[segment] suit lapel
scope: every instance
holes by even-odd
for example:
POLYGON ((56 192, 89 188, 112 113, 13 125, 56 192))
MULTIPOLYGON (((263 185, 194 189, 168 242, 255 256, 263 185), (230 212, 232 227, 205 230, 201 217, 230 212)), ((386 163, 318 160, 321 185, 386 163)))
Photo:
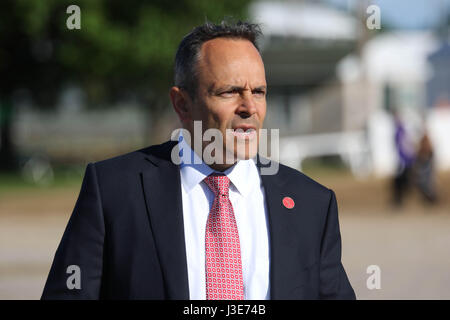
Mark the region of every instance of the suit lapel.
MULTIPOLYGON (((284 206, 282 201, 285 196, 292 196, 285 184, 285 179, 279 174, 273 175, 261 175, 262 180, 265 192, 265 197, 268 213, 270 251, 270 293, 271 299, 290 299, 295 298, 294 292, 302 286, 303 280, 301 271, 306 261, 307 251, 304 228, 308 225, 302 218, 302 212, 298 210, 299 204, 300 203, 296 203, 296 209, 289 209, 284 206)), ((262 167, 258 157, 257 165, 259 169, 262 167)), ((293 199, 299 202, 301 199, 293 199)))
POLYGON ((168 142, 161 146, 162 149, 153 154, 148 155, 149 164, 150 168, 142 173, 146 204, 157 252, 159 258, 164 279, 166 295, 168 299, 176 299, 185 300, 189 299, 189 292, 185 242, 182 208, 182 201, 180 175, 178 167, 170 161, 170 153, 172 148, 176 142, 168 142))

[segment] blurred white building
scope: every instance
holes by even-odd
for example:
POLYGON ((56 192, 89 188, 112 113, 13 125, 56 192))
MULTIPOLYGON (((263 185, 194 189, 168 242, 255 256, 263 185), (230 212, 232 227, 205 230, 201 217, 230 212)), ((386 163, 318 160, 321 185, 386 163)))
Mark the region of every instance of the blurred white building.
POLYGON ((264 35, 264 40, 261 44, 263 58, 265 63, 267 80, 269 85, 268 98, 268 107, 267 126, 274 128, 283 128, 283 135, 292 135, 331 132, 342 129, 340 119, 340 106, 341 101, 339 88, 333 84, 325 89, 324 84, 335 77, 336 64, 344 57, 355 50, 357 43, 360 24, 356 18, 344 11, 338 10, 317 1, 261 1, 253 3, 250 9, 252 20, 261 24, 264 35))
POLYGON ((341 61, 337 68, 337 75, 342 84, 343 98, 344 130, 353 130, 367 126, 373 173, 380 175, 392 174, 396 167, 397 157, 393 140, 394 130, 392 112, 397 111, 400 115, 412 140, 418 142, 425 129, 429 134, 435 148, 436 162, 438 169, 450 169, 450 157, 446 154, 450 151, 450 147, 445 139, 450 136, 450 132, 442 128, 450 128, 449 110, 429 105, 427 97, 427 84, 435 72, 428 58, 432 54, 440 47, 441 43, 431 32, 403 31, 381 34, 368 41, 364 47, 360 56, 350 55, 341 61))
POLYGON ((428 58, 442 43, 430 32, 385 32, 367 40, 366 26, 352 14, 328 6, 321 2, 305 1, 261 1, 253 4, 251 10, 254 21, 262 24, 265 37, 261 44, 269 89, 266 127, 280 128, 280 161, 293 167, 301 168, 301 161, 306 158, 328 155, 340 155, 356 175, 389 175, 394 172, 397 160, 393 139, 394 133, 392 110, 399 111, 412 138, 416 140, 421 136, 425 117, 427 127, 436 150, 436 158, 439 169, 450 169, 450 146, 444 145, 444 136, 450 137, 445 128, 450 128, 445 109, 432 107, 427 104, 427 84, 435 72, 428 58))

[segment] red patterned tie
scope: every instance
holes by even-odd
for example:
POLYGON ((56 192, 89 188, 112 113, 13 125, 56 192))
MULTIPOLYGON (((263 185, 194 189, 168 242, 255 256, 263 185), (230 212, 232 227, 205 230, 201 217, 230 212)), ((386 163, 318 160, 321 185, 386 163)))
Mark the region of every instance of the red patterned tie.
POLYGON ((206 254, 206 296, 207 300, 243 300, 244 296, 243 289, 243 281, 241 255, 239 236, 236 222, 232 205, 229 198, 229 187, 230 181, 227 176, 213 174, 204 179, 209 188, 214 192, 215 196, 212 207, 207 220, 205 244, 206 254))

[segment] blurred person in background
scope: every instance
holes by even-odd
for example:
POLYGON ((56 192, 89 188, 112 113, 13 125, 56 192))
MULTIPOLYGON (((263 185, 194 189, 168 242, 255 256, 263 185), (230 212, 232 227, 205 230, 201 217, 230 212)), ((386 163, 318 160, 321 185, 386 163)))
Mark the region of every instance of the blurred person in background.
POLYGON ((404 200, 405 193, 409 190, 412 182, 412 177, 415 154, 414 144, 403 123, 400 115, 398 111, 394 111, 394 118, 395 132, 394 136, 395 146, 397 152, 398 160, 396 171, 393 180, 393 202, 395 206, 401 206, 404 200))
POLYGON ((431 143, 430 139, 426 130, 424 132, 421 138, 419 143, 414 165, 414 175, 417 186, 423 197, 426 202, 431 204, 436 202, 437 199, 434 182, 434 167, 433 162, 434 156, 433 147, 431 143))

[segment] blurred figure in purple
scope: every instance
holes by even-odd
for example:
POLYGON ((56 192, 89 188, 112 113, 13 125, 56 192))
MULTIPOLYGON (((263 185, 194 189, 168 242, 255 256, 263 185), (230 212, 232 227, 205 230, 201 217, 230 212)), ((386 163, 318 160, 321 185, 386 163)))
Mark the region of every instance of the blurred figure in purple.
POLYGON ((413 143, 407 132, 397 111, 394 112, 395 130, 395 145, 398 157, 398 163, 395 175, 393 181, 393 201, 394 205, 398 206, 402 205, 405 194, 410 187, 412 180, 413 167, 415 158, 413 143))

